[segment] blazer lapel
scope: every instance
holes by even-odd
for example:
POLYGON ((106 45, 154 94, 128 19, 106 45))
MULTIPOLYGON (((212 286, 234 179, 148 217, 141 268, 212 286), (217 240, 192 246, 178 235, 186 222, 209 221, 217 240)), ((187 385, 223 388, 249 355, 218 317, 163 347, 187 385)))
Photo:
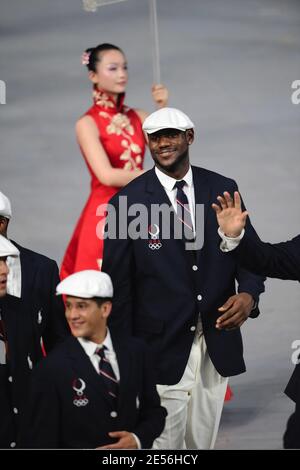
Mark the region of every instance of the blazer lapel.
POLYGON ((34 283, 34 279, 36 274, 36 267, 28 252, 21 246, 12 240, 11 240, 14 245, 18 248, 20 252, 21 272, 21 298, 23 299, 33 292, 32 291, 34 283))
POLYGON ((155 167, 154 167, 146 173, 148 177, 146 181, 146 191, 148 194, 148 196, 150 204, 166 204, 172 209, 173 207, 168 196, 167 195, 165 190, 155 173, 155 167))
POLYGON ((36 270, 32 264, 31 269, 25 269, 28 265, 27 256, 27 254, 21 251, 21 257, 20 255, 21 265, 21 298, 25 298, 29 291, 30 293, 32 288, 34 283, 34 278, 36 271, 36 270))
POLYGON ((123 341, 120 339, 115 338, 115 336, 112 336, 113 347, 116 354, 119 370, 120 375, 119 392, 118 401, 120 410, 124 406, 126 406, 126 398, 128 395, 126 391, 130 382, 130 378, 132 367, 132 363, 131 352, 123 341))
MULTIPOLYGON (((203 204, 203 220, 198 220, 196 220, 196 228, 198 235, 202 238, 204 243, 205 232, 206 222, 208 211, 210 207, 210 197, 211 189, 208 183, 207 178, 204 173, 202 169, 197 167, 192 166, 193 178, 195 197, 195 205, 196 219, 197 217, 196 204, 203 204)), ((198 262, 201 255, 201 250, 197 250, 197 260, 198 262)), ((201 210, 198 215, 198 219, 199 219, 199 214, 201 214, 201 210)))

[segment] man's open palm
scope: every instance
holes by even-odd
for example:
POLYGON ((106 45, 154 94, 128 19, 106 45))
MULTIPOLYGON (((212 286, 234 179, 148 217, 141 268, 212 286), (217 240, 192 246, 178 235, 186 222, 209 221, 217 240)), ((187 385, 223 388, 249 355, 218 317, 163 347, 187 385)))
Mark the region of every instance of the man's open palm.
POLYGON ((241 234, 242 230, 245 226, 248 213, 247 211, 242 212, 241 199, 239 194, 236 190, 234 193, 234 200, 228 192, 223 192, 224 196, 218 196, 217 198, 220 205, 216 204, 212 204, 212 207, 216 213, 217 218, 219 226, 222 232, 227 236, 231 238, 237 237, 241 234))

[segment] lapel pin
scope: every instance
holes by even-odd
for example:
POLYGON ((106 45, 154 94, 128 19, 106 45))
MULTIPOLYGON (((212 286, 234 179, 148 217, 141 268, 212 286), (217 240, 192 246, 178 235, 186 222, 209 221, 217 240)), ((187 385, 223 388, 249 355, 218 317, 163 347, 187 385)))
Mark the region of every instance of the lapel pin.
POLYGON ((159 232, 160 232, 159 228, 157 224, 153 224, 148 227, 148 232, 151 238, 148 240, 148 244, 149 248, 153 250, 157 250, 161 248, 162 246, 162 244, 159 238, 159 232))
POLYGON ((38 324, 41 324, 42 322, 42 317, 41 310, 39 310, 38 315, 38 319, 37 320, 38 324))
POLYGON ((79 378, 73 381, 72 387, 76 394, 76 396, 73 400, 73 404, 78 407, 86 406, 89 402, 88 398, 84 395, 84 391, 86 387, 86 386, 85 382, 80 378, 79 378))
POLYGON ((27 356, 27 360, 29 368, 30 369, 34 368, 33 367, 33 364, 29 355, 27 356))

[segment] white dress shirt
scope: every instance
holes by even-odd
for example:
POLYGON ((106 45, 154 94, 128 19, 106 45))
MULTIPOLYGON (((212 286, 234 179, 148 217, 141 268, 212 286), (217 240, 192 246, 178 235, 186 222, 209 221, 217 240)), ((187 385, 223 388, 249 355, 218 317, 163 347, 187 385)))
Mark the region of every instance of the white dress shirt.
POLYGON ((7 294, 20 298, 21 298, 21 287, 22 283, 21 268, 21 263, 20 256, 14 257, 8 256, 6 262, 9 269, 9 271, 7 281, 7 294))
MULTIPOLYGON (((174 189, 174 185, 178 180, 167 175, 160 170, 155 166, 155 172, 160 182, 164 188, 166 193, 168 196, 176 213, 177 213, 177 201, 176 203, 177 188, 174 189)), ((191 166, 185 176, 181 179, 186 182, 186 185, 182 188, 187 197, 191 213, 191 217, 193 226, 193 230, 195 233, 195 197, 193 180, 193 176, 191 166)))
MULTIPOLYGON (((85 352, 89 357, 92 364, 98 374, 99 374, 99 368, 100 358, 96 351, 100 348, 104 346, 106 347, 105 354, 106 358, 107 358, 111 365, 116 378, 119 382, 120 376, 119 368, 116 355, 114 350, 110 333, 109 329, 107 327, 107 331, 105 339, 102 344, 98 344, 81 337, 78 338, 78 340, 85 352)), ((133 433, 131 433, 135 439, 137 443, 138 449, 141 449, 141 443, 138 437, 133 433)))
POLYGON ((235 249, 240 243, 244 235, 245 231, 244 228, 241 233, 238 237, 233 238, 227 237, 221 230, 219 226, 218 231, 218 233, 222 240, 220 244, 220 247, 221 251, 225 252, 229 252, 235 249))
POLYGON ((119 382, 120 376, 118 364, 115 352, 113 346, 110 333, 107 328, 107 333, 104 342, 101 344, 97 344, 84 338, 77 338, 86 353, 89 357, 97 373, 99 373, 99 368, 100 358, 96 351, 103 346, 106 346, 105 355, 109 361, 111 365, 116 378, 119 382))

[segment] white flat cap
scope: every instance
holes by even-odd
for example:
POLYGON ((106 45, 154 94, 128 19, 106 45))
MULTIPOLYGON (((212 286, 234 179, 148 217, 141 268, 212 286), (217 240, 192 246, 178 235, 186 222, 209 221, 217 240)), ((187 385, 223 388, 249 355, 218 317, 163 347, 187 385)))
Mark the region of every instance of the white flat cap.
POLYGON ((19 251, 8 239, 1 235, 0 236, 0 257, 13 256, 19 256, 20 252, 19 251))
POLYGON ((91 298, 95 297, 106 298, 113 298, 113 285, 110 276, 106 273, 95 270, 84 270, 70 275, 57 285, 56 290, 56 294, 59 295, 63 294, 83 298, 91 298))
POLYGON ((0 216, 10 219, 12 215, 11 204, 8 198, 0 191, 0 216))
POLYGON ((183 131, 190 129, 195 127, 193 123, 186 114, 179 110, 175 108, 164 107, 154 112, 148 116, 145 120, 143 124, 143 129, 146 133, 151 134, 163 129, 170 128, 177 129, 183 131))

